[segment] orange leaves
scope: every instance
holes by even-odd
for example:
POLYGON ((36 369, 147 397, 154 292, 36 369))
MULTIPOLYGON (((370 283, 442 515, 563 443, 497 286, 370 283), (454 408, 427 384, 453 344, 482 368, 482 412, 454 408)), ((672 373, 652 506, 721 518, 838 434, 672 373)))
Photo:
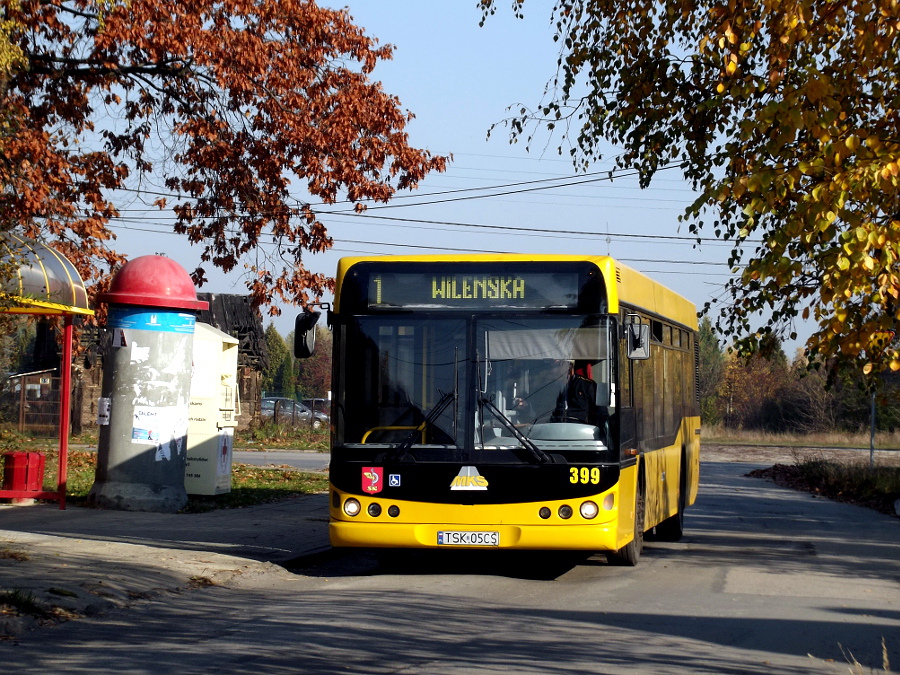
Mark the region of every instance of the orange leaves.
MULTIPOLYGON (((6 192, 3 212, 18 219, 18 227, 42 228, 51 236, 73 235, 80 239, 85 278, 100 280, 108 271, 90 261, 106 259, 105 244, 112 236, 106 224, 116 211, 103 195, 165 167, 166 176, 152 176, 174 194, 155 200, 156 208, 171 208, 177 219, 173 229, 200 245, 199 260, 230 270, 246 264, 246 256, 273 237, 282 249, 269 257, 262 255, 248 267, 248 288, 258 301, 303 299, 309 292, 317 296, 329 288, 329 280, 305 273, 302 252, 327 250, 332 241, 305 199, 333 202, 346 197, 362 209, 366 201, 387 201, 400 189, 413 188, 428 172, 444 170, 446 159, 409 146, 404 129, 411 115, 367 76, 379 61, 391 57, 392 51, 351 23, 348 12, 326 9, 309 0, 224 0, 212 4, 204 0, 117 2, 22 3, 15 20, 20 29, 9 38, 30 60, 30 70, 10 78, 9 120, 16 127, 0 127, 0 149, 15 161, 12 169, 0 168, 6 192), (102 100, 107 114, 95 135, 92 101, 102 100)), ((198 281, 206 276, 201 264, 193 274, 198 281)))

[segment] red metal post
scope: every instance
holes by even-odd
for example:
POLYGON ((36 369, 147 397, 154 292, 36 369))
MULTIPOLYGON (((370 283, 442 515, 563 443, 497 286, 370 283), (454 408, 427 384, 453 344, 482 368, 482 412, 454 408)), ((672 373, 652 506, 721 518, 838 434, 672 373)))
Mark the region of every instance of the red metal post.
POLYGON ((71 399, 71 378, 73 343, 73 315, 69 314, 64 317, 64 329, 63 350, 61 366, 61 394, 60 398, 59 435, 58 491, 59 497, 60 509, 64 511, 66 504, 67 472, 67 463, 71 399))

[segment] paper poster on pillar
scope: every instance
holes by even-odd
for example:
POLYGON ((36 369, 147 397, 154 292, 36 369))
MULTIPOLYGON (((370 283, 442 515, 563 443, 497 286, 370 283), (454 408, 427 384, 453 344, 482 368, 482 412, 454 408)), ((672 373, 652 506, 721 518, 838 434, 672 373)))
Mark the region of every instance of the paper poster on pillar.
POLYGON ((184 445, 187 432, 188 422, 186 412, 181 407, 145 406, 136 406, 134 410, 134 419, 132 431, 132 443, 155 445, 155 457, 156 461, 170 460, 181 453, 184 449, 184 445))

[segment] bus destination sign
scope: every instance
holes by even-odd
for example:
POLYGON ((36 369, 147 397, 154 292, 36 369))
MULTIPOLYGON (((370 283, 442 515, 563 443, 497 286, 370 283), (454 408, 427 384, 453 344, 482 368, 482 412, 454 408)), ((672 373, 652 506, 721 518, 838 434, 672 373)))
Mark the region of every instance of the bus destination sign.
POLYGON ((574 309, 578 304, 580 286, 578 273, 571 272, 559 273, 528 272, 491 274, 470 272, 448 273, 444 270, 434 273, 424 272, 420 270, 399 272, 381 271, 369 275, 368 292, 368 305, 370 309, 410 308, 456 309, 499 308, 537 308, 574 309))

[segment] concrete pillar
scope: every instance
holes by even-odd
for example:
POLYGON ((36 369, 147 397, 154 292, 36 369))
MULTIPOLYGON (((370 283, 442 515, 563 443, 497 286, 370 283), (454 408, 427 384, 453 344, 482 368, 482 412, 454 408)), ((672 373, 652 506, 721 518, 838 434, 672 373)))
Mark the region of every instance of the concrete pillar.
POLYGON ((174 261, 161 256, 142 256, 126 263, 114 278, 109 290, 97 299, 109 304, 100 405, 100 428, 95 481, 88 498, 89 503, 100 508, 136 511, 177 512, 188 502, 184 482, 195 320, 195 311, 208 308, 208 303, 197 300, 193 283, 186 271, 174 261))

